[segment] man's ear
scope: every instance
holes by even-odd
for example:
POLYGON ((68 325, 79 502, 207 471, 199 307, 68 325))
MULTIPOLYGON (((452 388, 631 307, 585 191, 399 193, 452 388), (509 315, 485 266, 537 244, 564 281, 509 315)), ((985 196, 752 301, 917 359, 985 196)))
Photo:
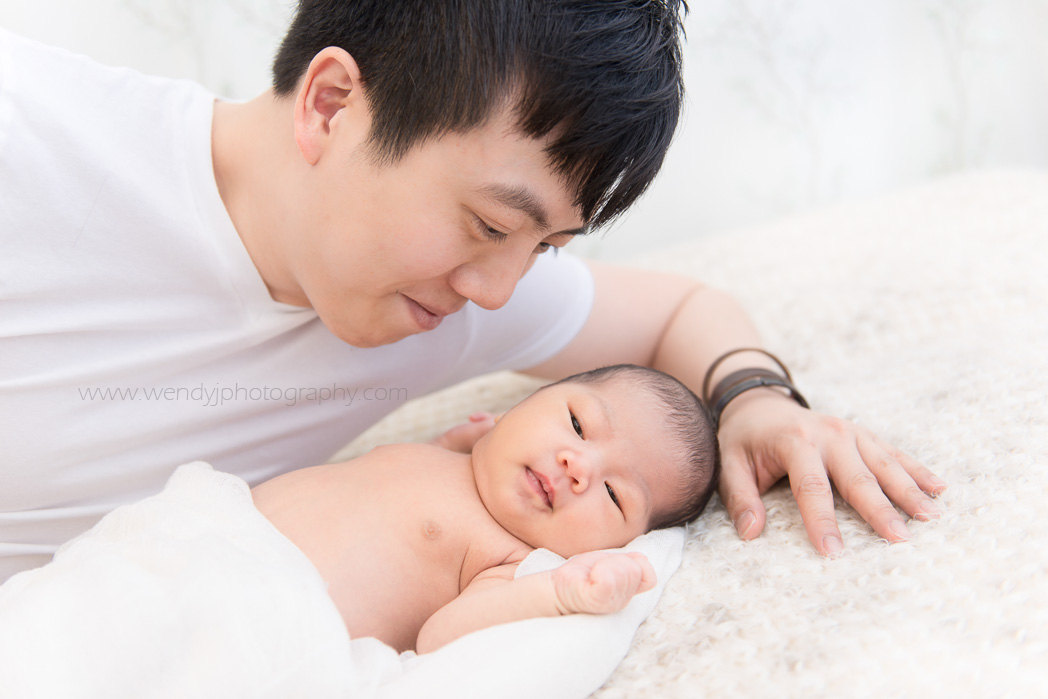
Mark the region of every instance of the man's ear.
POLYGON ((309 164, 316 164, 332 142, 334 129, 359 131, 361 140, 368 136, 370 125, 370 115, 363 91, 363 84, 359 68, 356 62, 348 52, 338 47, 326 47, 314 57, 299 83, 293 113, 295 139, 301 153, 309 164))

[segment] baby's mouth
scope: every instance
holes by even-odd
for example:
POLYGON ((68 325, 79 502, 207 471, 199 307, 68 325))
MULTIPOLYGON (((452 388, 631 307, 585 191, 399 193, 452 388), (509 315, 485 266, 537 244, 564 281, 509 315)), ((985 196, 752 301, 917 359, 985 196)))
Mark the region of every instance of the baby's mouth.
POLYGON ((540 474, 533 471, 529 467, 525 467, 527 479, 535 492, 539 494, 548 506, 551 510, 553 505, 554 491, 546 478, 540 474))

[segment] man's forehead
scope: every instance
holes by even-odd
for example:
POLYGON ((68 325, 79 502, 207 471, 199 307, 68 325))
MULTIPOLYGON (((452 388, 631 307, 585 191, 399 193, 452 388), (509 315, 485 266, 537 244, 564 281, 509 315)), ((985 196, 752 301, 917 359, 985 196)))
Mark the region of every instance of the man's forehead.
POLYGON ((550 181, 541 183, 491 181, 483 183, 479 188, 480 193, 501 203, 521 211, 536 223, 536 227, 547 233, 561 233, 582 236, 590 231, 575 200, 578 193, 559 171, 549 155, 549 147, 562 132, 564 127, 555 127, 548 133, 540 137, 531 136, 525 133, 519 121, 518 104, 510 93, 504 103, 492 110, 490 117, 481 125, 472 130, 480 142, 517 144, 540 158, 543 165, 543 178, 550 181), (565 207, 570 207, 572 223, 566 223, 567 228, 557 231, 553 230, 557 225, 554 206, 559 199, 565 207), (556 192, 546 191, 555 188, 556 192))

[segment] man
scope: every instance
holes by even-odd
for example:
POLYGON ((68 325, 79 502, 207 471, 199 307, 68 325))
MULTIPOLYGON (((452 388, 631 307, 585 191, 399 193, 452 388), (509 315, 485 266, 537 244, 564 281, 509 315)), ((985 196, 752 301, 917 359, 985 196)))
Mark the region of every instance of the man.
POLYGON ((609 222, 636 200, 660 167, 681 107, 679 2, 474 1, 459 3, 303 1, 274 64, 274 89, 242 105, 216 101, 197 86, 114 70, 5 35, 0 50, 0 228, 8 254, 0 264, 4 461, 0 475, 0 577, 45 562, 55 547, 119 504, 157 491, 177 464, 201 458, 254 483, 295 467, 319 462, 403 400, 488 371, 510 368, 553 379, 604 364, 629 362, 662 368, 699 392, 706 378, 724 403, 719 422, 724 466, 721 495, 741 536, 752 539, 764 526, 761 492, 788 475, 814 546, 825 555, 840 551, 829 478, 876 531, 893 542, 906 538, 905 525, 889 498, 910 515, 933 516, 936 505, 926 496, 943 486, 929 471, 854 425, 806 411, 775 385, 729 396, 737 381, 778 367, 759 351, 725 352, 759 345, 753 326, 731 299, 690 279, 588 263, 549 251, 609 222))

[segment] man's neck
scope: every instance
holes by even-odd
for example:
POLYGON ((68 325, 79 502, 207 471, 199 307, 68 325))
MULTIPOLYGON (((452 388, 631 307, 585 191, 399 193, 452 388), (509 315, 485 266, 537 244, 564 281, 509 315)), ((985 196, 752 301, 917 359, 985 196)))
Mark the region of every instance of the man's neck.
POLYGON ((212 126, 212 155, 215 179, 221 199, 245 248, 274 300, 292 305, 309 306, 288 268, 287 251, 282 247, 287 220, 288 203, 296 199, 291 187, 295 178, 287 176, 292 169, 304 165, 295 145, 290 101, 277 99, 271 90, 250 101, 239 103, 216 101, 212 126))

